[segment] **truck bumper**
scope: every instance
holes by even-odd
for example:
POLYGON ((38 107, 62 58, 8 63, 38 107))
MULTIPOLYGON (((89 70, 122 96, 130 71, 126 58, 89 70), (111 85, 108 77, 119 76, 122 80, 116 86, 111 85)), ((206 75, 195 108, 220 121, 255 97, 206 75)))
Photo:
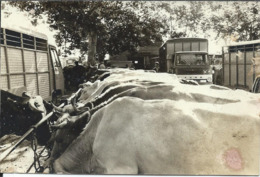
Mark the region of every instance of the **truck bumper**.
POLYGON ((178 78, 188 80, 194 80, 198 82, 200 84, 207 84, 212 83, 212 74, 205 74, 201 75, 177 75, 178 78))

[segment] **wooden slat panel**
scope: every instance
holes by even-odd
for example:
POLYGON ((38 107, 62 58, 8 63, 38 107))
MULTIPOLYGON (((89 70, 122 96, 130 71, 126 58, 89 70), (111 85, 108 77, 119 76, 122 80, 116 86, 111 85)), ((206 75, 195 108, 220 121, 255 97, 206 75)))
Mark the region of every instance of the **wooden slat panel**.
POLYGON ((43 73, 38 75, 39 79, 39 92, 40 92, 39 94, 44 98, 50 97, 49 96, 50 91, 49 78, 49 74, 47 73, 43 73))
POLYGON ((48 70, 48 60, 47 53, 42 53, 38 52, 36 53, 37 59, 37 67, 39 72, 49 71, 48 70))
POLYGON ((25 86, 24 85, 24 76, 22 75, 11 75, 10 78, 10 85, 11 89, 21 87, 25 86))
POLYGON ((22 54, 22 53, 21 49, 8 48, 7 51, 8 56, 9 70, 10 73, 22 73, 23 71, 22 54))
POLYGON ((31 94, 33 96, 38 95, 37 90, 37 78, 36 74, 28 74, 27 73, 26 78, 27 92, 31 94))
POLYGON ((8 90, 8 87, 7 76, 0 76, 0 88, 3 90, 8 90))
POLYGON ((6 61, 6 57, 4 47, 1 47, 1 74, 6 74, 7 72, 6 61))
POLYGON ((25 72, 36 72, 36 66, 35 59, 35 55, 33 51, 28 51, 24 50, 24 54, 25 66, 25 72))

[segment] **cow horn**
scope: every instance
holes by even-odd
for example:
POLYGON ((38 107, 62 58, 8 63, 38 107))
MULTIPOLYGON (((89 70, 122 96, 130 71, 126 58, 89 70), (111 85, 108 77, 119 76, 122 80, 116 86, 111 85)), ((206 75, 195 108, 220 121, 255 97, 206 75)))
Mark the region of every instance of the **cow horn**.
POLYGON ((87 116, 87 124, 90 120, 91 114, 89 111, 87 111, 85 112, 79 116, 77 120, 79 120, 87 116))
POLYGON ((71 105, 72 103, 73 109, 77 112, 81 111, 76 107, 75 103, 76 105, 76 98, 75 96, 72 100, 71 105))
POLYGON ((51 104, 53 108, 54 109, 59 112, 62 113, 64 113, 63 109, 54 105, 52 102, 51 104))
POLYGON ((94 104, 91 102, 89 102, 84 105, 90 109, 93 109, 94 108, 94 104))

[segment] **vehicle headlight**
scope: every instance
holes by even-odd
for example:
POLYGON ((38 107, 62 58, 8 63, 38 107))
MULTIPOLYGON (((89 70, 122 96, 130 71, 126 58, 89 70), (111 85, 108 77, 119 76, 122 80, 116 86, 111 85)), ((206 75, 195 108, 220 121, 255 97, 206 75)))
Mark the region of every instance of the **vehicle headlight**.
POLYGON ((203 70, 203 73, 206 74, 210 74, 212 72, 209 68, 209 70, 203 70))
POLYGON ((207 80, 208 82, 212 82, 212 77, 208 77, 207 80))

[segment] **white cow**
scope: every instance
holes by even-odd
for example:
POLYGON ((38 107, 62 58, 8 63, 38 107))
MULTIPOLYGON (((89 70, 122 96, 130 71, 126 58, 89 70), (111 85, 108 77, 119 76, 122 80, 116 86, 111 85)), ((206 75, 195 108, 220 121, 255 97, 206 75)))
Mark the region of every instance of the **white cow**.
MULTIPOLYGON (((96 112, 89 123, 81 134, 54 163, 54 170, 58 173, 75 173, 122 174, 158 174, 205 175, 257 175, 259 172, 259 137, 260 133, 259 110, 259 100, 250 100, 247 98, 241 101, 229 102, 226 104, 217 104, 179 100, 169 100, 165 99, 153 100, 143 100, 138 98, 124 97, 116 100, 96 112)), ((222 90, 218 93, 226 92, 226 90, 222 90)))

